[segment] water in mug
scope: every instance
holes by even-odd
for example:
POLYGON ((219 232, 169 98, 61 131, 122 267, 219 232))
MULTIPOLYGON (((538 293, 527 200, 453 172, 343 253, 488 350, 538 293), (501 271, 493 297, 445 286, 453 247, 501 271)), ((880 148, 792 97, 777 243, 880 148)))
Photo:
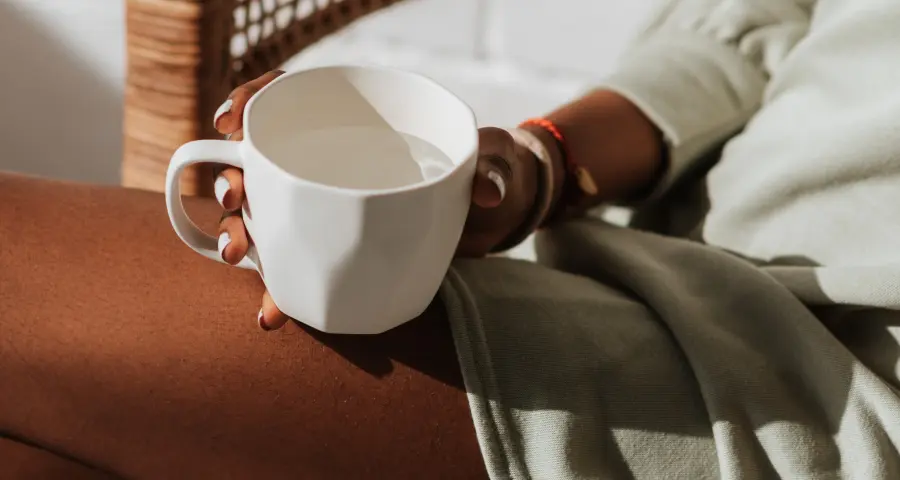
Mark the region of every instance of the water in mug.
POLYGON ((278 147, 278 153, 270 157, 288 173, 310 181, 331 186, 354 189, 389 189, 415 184, 441 176, 453 167, 453 161, 437 147, 419 137, 382 127, 342 127, 302 132, 293 138, 284 140, 278 147))

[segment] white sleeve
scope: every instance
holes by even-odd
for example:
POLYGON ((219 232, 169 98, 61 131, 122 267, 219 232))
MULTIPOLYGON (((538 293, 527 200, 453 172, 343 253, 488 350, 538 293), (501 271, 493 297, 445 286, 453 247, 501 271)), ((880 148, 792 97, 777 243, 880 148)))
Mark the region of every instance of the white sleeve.
POLYGON ((664 0, 626 52, 613 74, 600 84, 600 88, 616 91, 636 104, 663 132, 669 149, 669 168, 653 196, 663 192, 707 152, 740 130, 760 106, 769 77, 793 48, 807 33, 815 0, 664 0))

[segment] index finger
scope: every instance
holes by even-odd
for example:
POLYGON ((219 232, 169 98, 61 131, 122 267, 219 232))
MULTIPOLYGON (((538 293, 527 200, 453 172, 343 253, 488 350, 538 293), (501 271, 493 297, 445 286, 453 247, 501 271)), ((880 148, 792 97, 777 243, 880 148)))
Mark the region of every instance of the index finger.
POLYGON ((273 70, 261 76, 234 89, 216 112, 213 120, 215 128, 222 134, 231 134, 238 130, 241 126, 241 120, 244 108, 251 97, 276 78, 285 72, 281 70, 273 70))

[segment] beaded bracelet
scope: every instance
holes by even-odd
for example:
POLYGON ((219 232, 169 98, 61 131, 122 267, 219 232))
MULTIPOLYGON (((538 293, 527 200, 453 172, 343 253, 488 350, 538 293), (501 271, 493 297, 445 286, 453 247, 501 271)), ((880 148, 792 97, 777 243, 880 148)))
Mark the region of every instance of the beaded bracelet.
POLYGON ((529 125, 537 126, 542 128, 555 138, 559 145, 563 155, 567 172, 575 178, 580 190, 586 195, 593 196, 597 194, 598 190, 592 176, 586 169, 575 162, 570 153, 564 137, 560 131, 552 121, 544 118, 531 118, 521 123, 519 128, 529 125))
POLYGON ((521 123, 519 128, 530 125, 540 127, 554 138, 563 157, 565 176, 563 180, 559 197, 555 206, 541 223, 542 227, 576 212, 584 197, 596 196, 598 192, 597 186, 592 176, 588 170, 576 163, 560 130, 553 122, 545 118, 531 118, 521 123), (573 183, 578 189, 572 189, 573 183))

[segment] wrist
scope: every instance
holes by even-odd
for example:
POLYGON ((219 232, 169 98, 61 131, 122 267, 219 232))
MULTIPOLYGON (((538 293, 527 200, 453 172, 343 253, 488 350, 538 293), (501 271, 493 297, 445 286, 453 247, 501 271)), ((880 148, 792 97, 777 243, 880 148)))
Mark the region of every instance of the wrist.
MULTIPOLYGON (((574 199, 579 211, 605 202, 634 201, 655 186, 665 169, 665 145, 662 134, 653 122, 637 106, 624 96, 609 90, 596 90, 583 97, 548 114, 546 118, 565 139, 563 155, 564 162, 573 162, 589 172, 595 184, 594 193, 574 199), (571 155, 571 159, 565 159, 565 155, 571 155)), ((577 193, 574 180, 564 186, 563 203, 571 203, 570 191, 577 193)), ((576 180, 570 176, 566 179, 576 180)))

